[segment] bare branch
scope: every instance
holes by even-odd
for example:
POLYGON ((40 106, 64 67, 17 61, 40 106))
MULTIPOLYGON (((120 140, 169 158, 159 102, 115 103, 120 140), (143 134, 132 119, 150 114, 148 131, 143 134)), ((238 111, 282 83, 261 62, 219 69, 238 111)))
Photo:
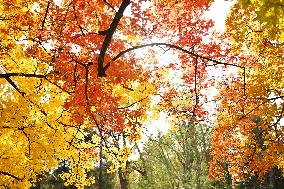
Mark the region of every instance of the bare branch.
POLYGON ((107 7, 108 5, 111 9, 115 10, 115 8, 109 3, 105 0, 102 1, 107 4, 107 7))
MULTIPOLYGON (((191 50, 187 50, 179 46, 171 44, 165 43, 148 43, 150 44, 146 44, 132 47, 125 50, 116 55, 111 61, 106 64, 104 68, 104 73, 106 70, 110 65, 113 62, 120 58, 125 54, 132 51, 147 47, 161 46, 165 46, 170 48, 179 50, 194 57, 213 62, 213 64, 209 66, 221 65, 230 66, 231 66, 243 69, 244 71, 244 97, 246 94, 246 90, 245 67, 240 65, 223 62, 216 60, 206 56, 200 55, 195 53, 191 50)), ((205 65, 208 66, 210 65, 205 65)))
POLYGON ((195 57, 195 69, 194 73, 195 71, 194 76, 194 87, 195 99, 195 103, 193 111, 193 117, 196 117, 195 114, 196 109, 199 102, 199 98, 197 88, 197 77, 198 61, 198 57, 195 57))
POLYGON ((45 22, 48 12, 50 5, 50 1, 48 1, 47 6, 45 13, 44 18, 42 22, 42 26, 41 30, 43 30, 45 22))
POLYGON ((11 85, 12 85, 12 87, 24 97, 25 97, 26 93, 21 91, 16 84, 12 81, 10 77, 7 77, 5 78, 7 82, 11 85))
MULTIPOLYGON (((25 98, 26 98, 26 93, 21 91, 18 86, 17 86, 15 82, 12 81, 10 77, 5 77, 6 81, 8 81, 10 85, 12 85, 13 88, 25 98)), ((42 109, 41 109, 39 105, 35 103, 28 98, 26 99, 32 104, 36 106, 44 116, 47 116, 47 113, 42 109)))
POLYGON ((238 119, 241 120, 245 118, 254 111, 261 107, 263 105, 271 101, 274 101, 278 99, 283 99, 284 97, 284 96, 279 96, 275 97, 266 99, 250 111, 245 114, 240 118, 238 119))
POLYGON ((123 86, 123 88, 129 90, 129 91, 133 91, 135 90, 131 88, 126 86, 123 86))
POLYGON ((2 21, 11 20, 9 18, 0 17, 0 21, 2 21))

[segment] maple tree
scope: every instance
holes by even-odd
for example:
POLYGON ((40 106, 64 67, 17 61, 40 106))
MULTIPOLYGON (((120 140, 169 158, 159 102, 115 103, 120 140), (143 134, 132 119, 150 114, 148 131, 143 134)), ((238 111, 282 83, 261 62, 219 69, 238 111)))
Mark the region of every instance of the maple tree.
POLYGON ((233 78, 231 83, 226 83, 220 91, 220 95, 225 98, 220 97, 221 101, 216 125, 212 140, 213 150, 212 154, 214 158, 211 164, 211 176, 222 180, 227 179, 235 186, 252 178, 256 178, 261 181, 268 179, 269 187, 274 188, 278 184, 275 180, 277 171, 283 172, 283 111, 283 45, 283 15, 282 10, 278 7, 283 6, 280 1, 272 1, 258 0, 256 1, 241 1, 235 4, 227 20, 227 29, 226 34, 232 41, 232 53, 238 54, 239 66, 245 67, 245 72, 239 71, 238 76, 233 78))

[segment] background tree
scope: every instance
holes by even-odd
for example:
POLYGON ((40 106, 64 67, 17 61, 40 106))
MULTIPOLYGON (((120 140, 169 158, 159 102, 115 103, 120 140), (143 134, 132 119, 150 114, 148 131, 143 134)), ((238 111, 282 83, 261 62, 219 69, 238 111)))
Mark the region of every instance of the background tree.
POLYGON ((197 124, 189 123, 184 121, 183 124, 175 128, 164 134, 161 133, 155 138, 150 137, 149 140, 143 148, 143 151, 139 154, 140 156, 138 162, 133 164, 134 171, 130 177, 130 188, 194 188, 198 189, 205 188, 227 188, 226 186, 214 181, 210 180, 208 176, 209 162, 211 158, 210 155, 210 142, 211 128, 203 124, 197 124))

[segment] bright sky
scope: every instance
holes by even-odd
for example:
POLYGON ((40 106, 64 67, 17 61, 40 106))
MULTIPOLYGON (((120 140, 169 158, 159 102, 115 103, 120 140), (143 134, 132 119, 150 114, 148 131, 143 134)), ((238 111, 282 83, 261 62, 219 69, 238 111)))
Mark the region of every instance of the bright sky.
POLYGON ((230 7, 237 1, 233 0, 235 1, 215 0, 212 4, 209 10, 205 15, 205 17, 210 18, 215 21, 215 29, 220 32, 224 32, 225 28, 225 22, 226 16, 229 12, 230 11, 230 7))

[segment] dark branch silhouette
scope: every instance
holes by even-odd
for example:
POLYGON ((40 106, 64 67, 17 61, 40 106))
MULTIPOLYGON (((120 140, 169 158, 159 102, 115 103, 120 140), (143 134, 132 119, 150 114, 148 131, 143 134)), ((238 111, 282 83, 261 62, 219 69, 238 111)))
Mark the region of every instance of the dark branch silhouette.
POLYGON ((24 180, 14 175, 4 171, 0 171, 0 174, 8 176, 13 178, 17 180, 24 180))
POLYGON ((50 5, 50 1, 48 1, 47 6, 45 13, 44 18, 42 22, 41 30, 43 30, 45 22, 49 9, 50 5))
POLYGON ((5 74, 0 74, 0 78, 6 78, 14 76, 29 77, 42 78, 46 78, 46 76, 44 75, 33 74, 19 73, 3 73, 5 74))
POLYGON ((231 66, 240 68, 244 69, 245 67, 234 64, 222 62, 205 56, 197 54, 189 50, 187 50, 179 46, 171 44, 165 43, 148 43, 150 44, 146 44, 132 47, 125 50, 121 52, 113 58, 112 59, 111 61, 106 64, 105 68, 109 67, 111 63, 122 57, 125 54, 132 51, 143 48, 147 47, 162 46, 166 46, 170 48, 179 50, 192 56, 195 57, 213 62, 214 64, 212 65, 220 65, 231 66))
POLYGON ((116 13, 114 18, 107 32, 106 31, 106 36, 103 42, 98 59, 98 77, 104 77, 106 76, 105 72, 108 67, 108 65, 105 66, 103 65, 106 52, 109 46, 114 33, 119 23, 121 18, 123 17, 123 13, 128 5, 130 5, 130 0, 123 0, 123 1, 117 13, 116 13))

